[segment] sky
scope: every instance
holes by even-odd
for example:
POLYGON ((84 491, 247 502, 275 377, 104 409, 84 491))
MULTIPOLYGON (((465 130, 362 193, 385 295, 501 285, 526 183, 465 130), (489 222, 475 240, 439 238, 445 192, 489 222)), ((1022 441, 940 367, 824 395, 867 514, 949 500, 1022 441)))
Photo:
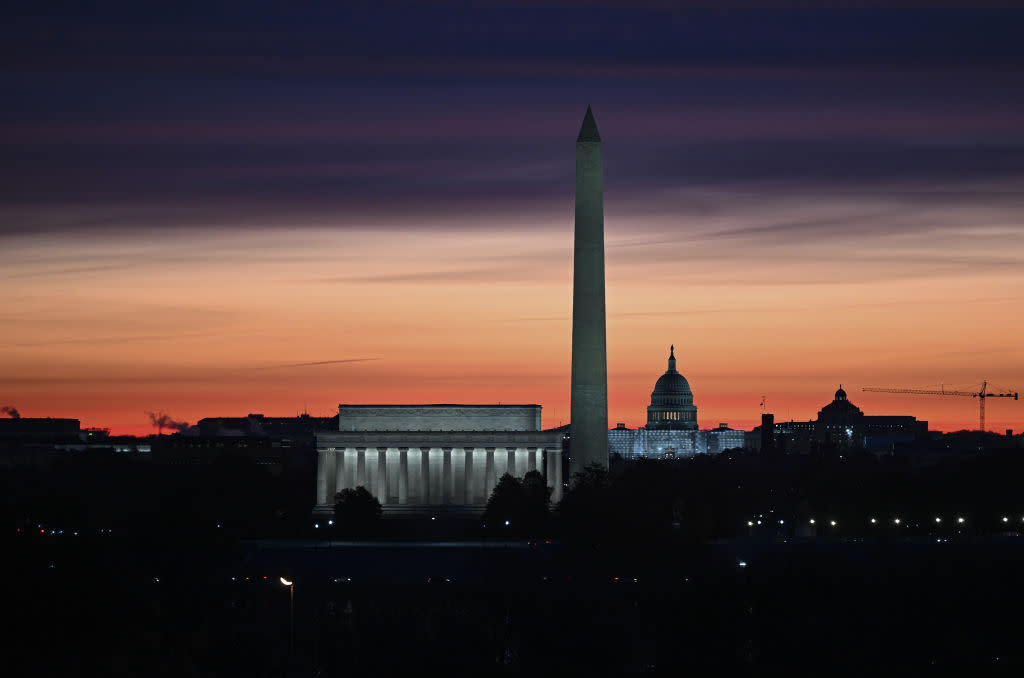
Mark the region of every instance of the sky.
MULTIPOLYGON (((22 3, 0 26, 0 387, 0 403, 29 416, 72 417, 122 433, 151 433, 147 410, 193 422, 204 416, 334 414, 339 403, 538 403, 547 427, 569 422, 574 139, 587 106, 592 105, 604 144, 610 424, 640 425, 671 345, 694 392, 700 427, 757 425, 762 397, 777 419, 811 420, 841 384, 867 414, 912 414, 945 431, 977 427, 977 399, 864 393, 863 387, 1021 389, 1024 378, 1024 20, 1022 10, 851 4, 827 10, 805 3, 728 2, 716 11, 672 2, 554 2, 285 3, 268 2, 72 5, 22 3)), ((1024 429, 1024 402, 989 399, 988 429, 1024 429)))

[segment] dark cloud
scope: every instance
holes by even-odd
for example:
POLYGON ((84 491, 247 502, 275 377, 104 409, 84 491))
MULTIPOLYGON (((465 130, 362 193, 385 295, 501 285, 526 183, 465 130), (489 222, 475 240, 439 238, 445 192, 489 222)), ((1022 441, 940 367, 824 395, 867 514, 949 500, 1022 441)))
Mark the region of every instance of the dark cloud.
MULTIPOLYGON (((131 3, 57 11, 25 5, 4 19, 0 80, 6 98, 0 119, 0 236, 205 228, 209 233, 274 225, 390 228, 396 222, 432 228, 449 216, 452 229, 488 228, 495 215, 514 214, 527 229, 532 215, 562 214, 572 190, 572 141, 584 104, 593 103, 605 139, 609 215, 722 213, 728 206, 682 187, 741 188, 754 201, 840 189, 876 193, 881 185, 904 191, 893 213, 941 202, 989 204, 1019 200, 1024 153, 1024 91, 1017 75, 1024 64, 1024 11, 771 8, 772 3, 733 3, 735 11, 714 11, 661 2, 464 3, 321 3, 300 11, 287 3, 176 4, 167 10, 131 3), (912 186, 977 185, 976 194, 933 196, 912 186), (985 195, 986 186, 1011 184, 1007 195, 985 195)), ((776 236, 845 231, 857 218, 842 215, 749 227, 776 236)), ((107 261, 12 274, 30 276, 106 270, 107 261)), ((470 280, 486 271, 447 272, 470 280)))
POLYGON ((193 5, 177 3, 165 10, 152 4, 112 3, 103 8, 65 9, 64 14, 28 5, 5 17, 7 39, 21 69, 235 75, 380 74, 422 74, 436 63, 444 64, 444 74, 463 71, 478 61, 518 61, 526 58, 561 63, 613 62, 762 63, 885 64, 911 62, 954 64, 1020 62, 1020 11, 951 9, 941 10, 854 8, 844 9, 740 7, 726 11, 687 7, 673 3, 518 3, 416 2, 334 3, 296 9, 291 3, 255 2, 193 5))

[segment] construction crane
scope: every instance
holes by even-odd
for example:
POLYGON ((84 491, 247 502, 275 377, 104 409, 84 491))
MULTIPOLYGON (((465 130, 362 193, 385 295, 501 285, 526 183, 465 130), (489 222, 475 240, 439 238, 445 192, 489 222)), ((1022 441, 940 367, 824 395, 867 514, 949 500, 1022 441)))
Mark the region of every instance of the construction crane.
POLYGON ((861 390, 867 392, 878 392, 912 394, 940 395, 970 397, 978 398, 980 411, 979 418, 979 427, 981 431, 985 432, 985 402, 987 398, 994 397, 1019 399, 1017 392, 996 393, 988 392, 987 387, 987 381, 983 381, 980 391, 969 391, 947 390, 942 387, 938 390, 889 388, 866 387, 861 390))

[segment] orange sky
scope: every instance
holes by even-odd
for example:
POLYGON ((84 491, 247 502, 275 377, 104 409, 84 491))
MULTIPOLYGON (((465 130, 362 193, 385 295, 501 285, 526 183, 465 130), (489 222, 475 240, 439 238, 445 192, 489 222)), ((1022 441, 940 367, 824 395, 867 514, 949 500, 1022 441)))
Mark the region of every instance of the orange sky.
MULTIPOLYGON (((333 414, 338 403, 529 402, 543 405, 545 427, 567 422, 569 393, 572 224, 567 200, 565 209, 504 214, 480 209, 371 223, 353 214, 307 214, 302 229, 275 215, 229 231, 183 222, 176 231, 122 230, 72 238, 43 234, 9 235, 0 254, 7 298, 1 313, 0 400, 29 416, 63 416, 126 433, 150 433, 145 410, 161 410, 180 420, 261 412, 272 415, 333 414), (362 361, 319 365, 297 364, 358 359, 362 361)), ((724 422, 748 429, 757 423, 762 395, 778 419, 812 419, 841 382, 866 414, 913 414, 944 430, 977 427, 976 399, 860 393, 863 386, 968 387, 987 379, 998 388, 1024 386, 1024 357, 1019 349, 1024 330, 1024 245, 1019 237, 1019 210, 939 205, 880 219, 899 200, 882 189, 757 199, 720 188, 680 191, 672 200, 726 205, 705 219, 620 201, 611 186, 606 193, 610 424, 642 425, 654 380, 664 371, 669 344, 675 344, 680 370, 691 383, 702 429, 724 422), (827 238, 760 236, 758 230, 781 219, 816 219, 825 216, 850 219, 856 226, 827 238)), ((988 429, 1024 428, 1024 403, 994 398, 988 402, 988 429)))

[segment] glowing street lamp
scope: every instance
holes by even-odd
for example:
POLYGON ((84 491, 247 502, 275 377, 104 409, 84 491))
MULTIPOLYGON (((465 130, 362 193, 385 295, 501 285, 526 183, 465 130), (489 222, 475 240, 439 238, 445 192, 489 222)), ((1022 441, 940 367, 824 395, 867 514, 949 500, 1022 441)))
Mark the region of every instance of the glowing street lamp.
POLYGON ((941 517, 936 517, 935 520, 936 524, 941 523, 941 517))
POLYGON ((963 524, 965 521, 966 520, 962 517, 958 517, 957 520, 958 524, 963 524))
POLYGON ((281 575, 280 581, 284 586, 288 587, 290 596, 289 620, 290 622, 289 627, 290 631, 289 638, 289 649, 291 653, 294 653, 294 582, 281 575))

